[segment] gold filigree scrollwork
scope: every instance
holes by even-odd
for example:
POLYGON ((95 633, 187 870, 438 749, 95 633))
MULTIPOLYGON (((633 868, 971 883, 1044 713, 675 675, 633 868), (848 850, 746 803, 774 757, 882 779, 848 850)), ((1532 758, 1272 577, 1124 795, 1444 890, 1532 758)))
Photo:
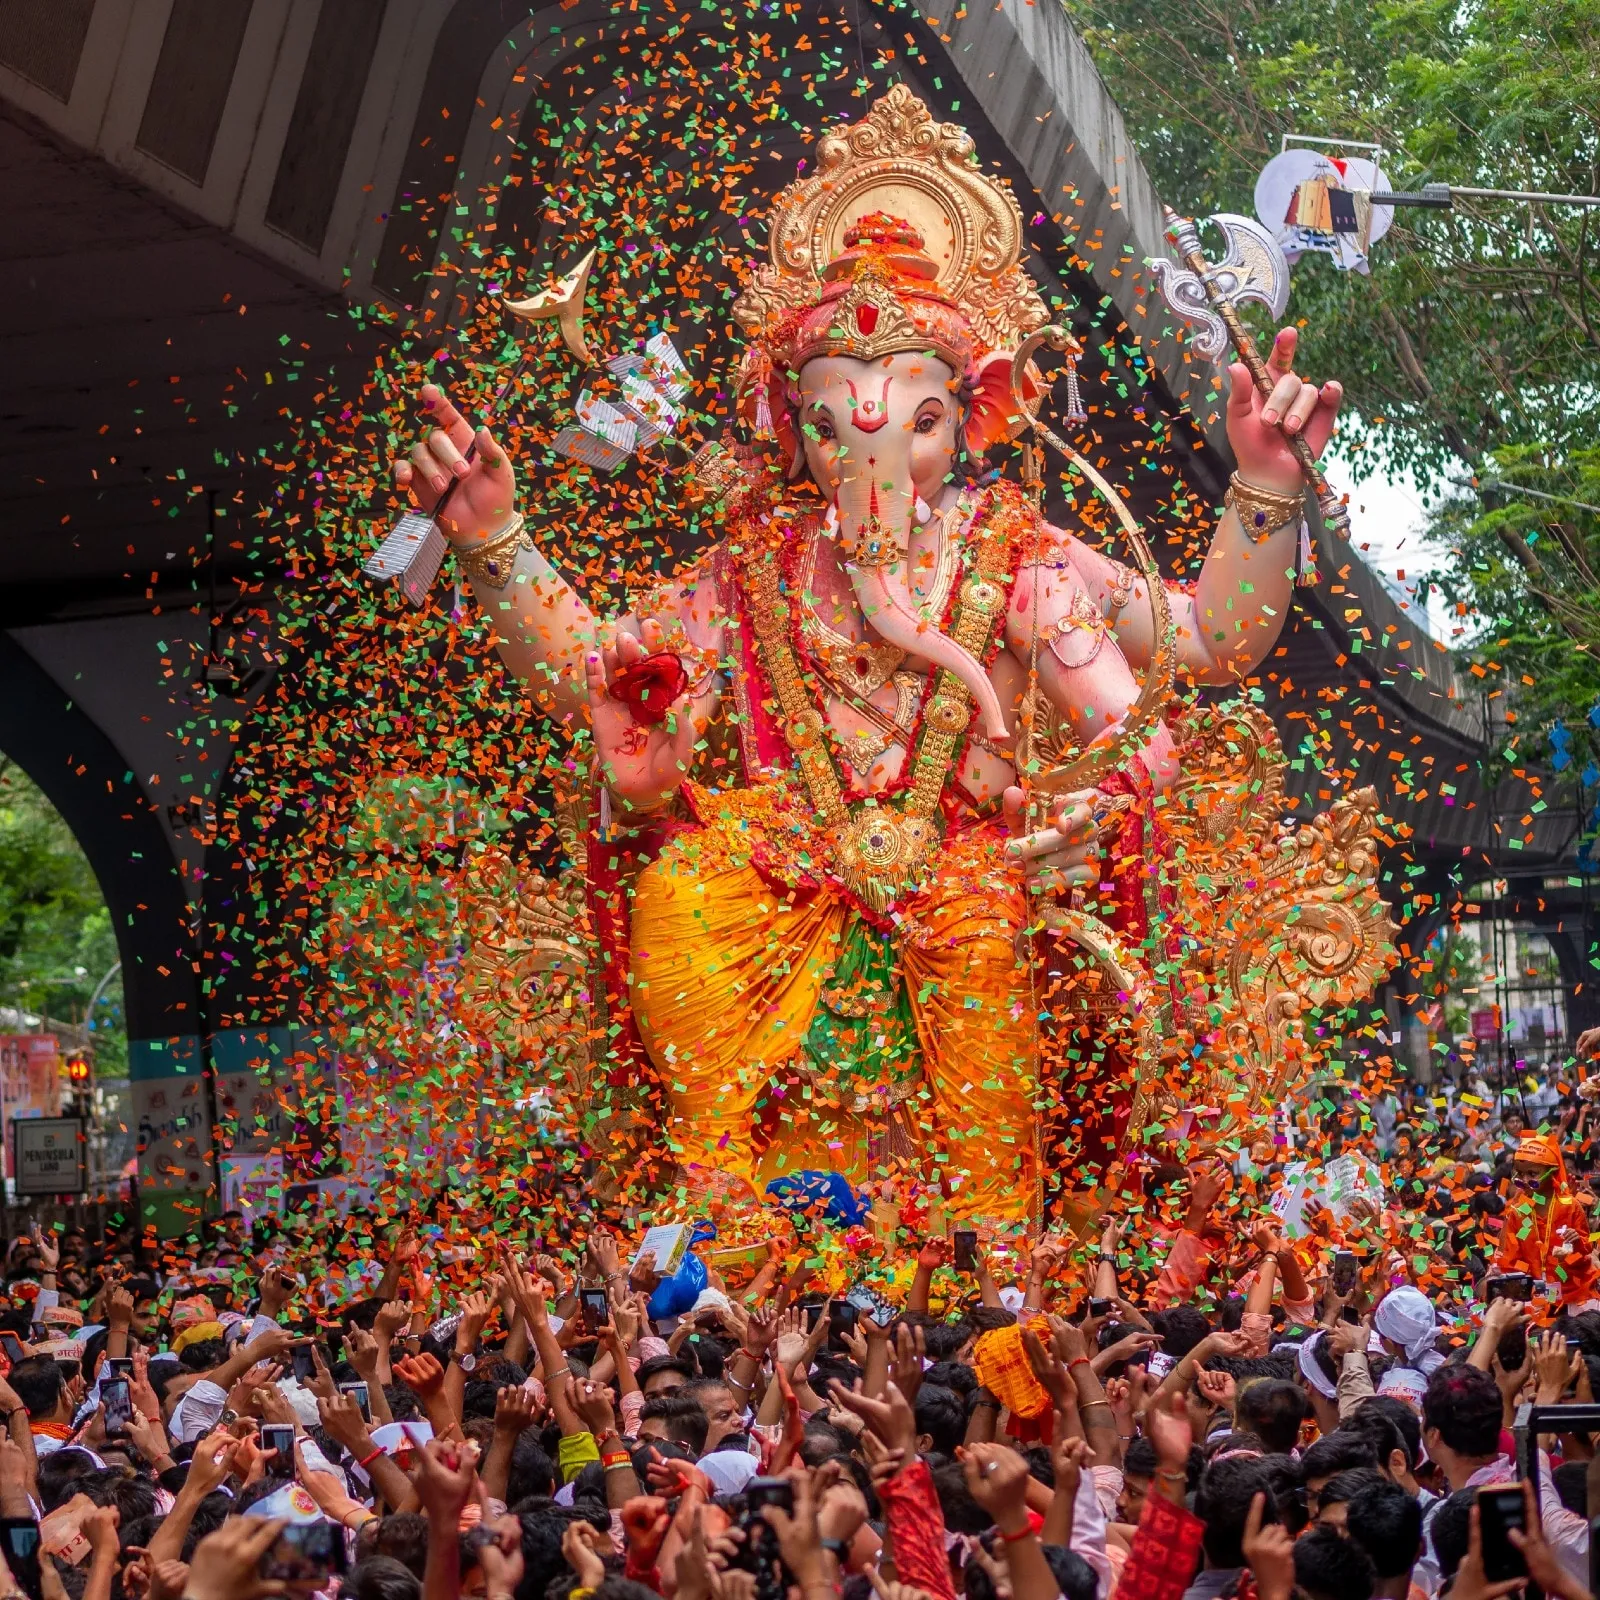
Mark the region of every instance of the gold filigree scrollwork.
POLYGON ((1008 188, 981 172, 971 137, 956 124, 936 122, 926 106, 904 85, 896 85, 858 122, 832 132, 820 141, 816 172, 791 184, 773 202, 768 262, 751 273, 734 307, 735 320, 751 337, 764 338, 787 313, 816 301, 826 268, 843 250, 845 231, 866 214, 882 211, 916 227, 938 267, 936 290, 966 312, 975 333, 992 349, 1011 349, 1049 320, 1044 303, 1021 265, 1023 217, 1008 188))
POLYGON ((1195 983, 1189 996, 1183 1040, 1199 1067, 1150 1098, 1149 1120, 1168 1118, 1181 1109, 1202 1110, 1208 1137, 1251 1136, 1319 1057, 1305 1024, 1317 1012, 1345 1007, 1371 993, 1395 960, 1394 925, 1377 890, 1379 805, 1372 788, 1349 795, 1303 826, 1280 820, 1285 762, 1275 729, 1263 711, 1242 702, 1194 709, 1178 726, 1183 776, 1166 797, 1161 821, 1174 845, 1170 879, 1178 895, 1178 922, 1192 941, 1195 983))

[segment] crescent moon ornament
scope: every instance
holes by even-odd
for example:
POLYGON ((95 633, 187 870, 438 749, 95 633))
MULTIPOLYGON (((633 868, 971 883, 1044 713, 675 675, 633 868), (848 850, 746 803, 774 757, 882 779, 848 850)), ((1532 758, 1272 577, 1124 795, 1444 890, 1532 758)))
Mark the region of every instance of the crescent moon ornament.
POLYGON ((594 358, 584 338, 582 326, 586 286, 598 247, 589 250, 576 265, 552 286, 526 299, 503 301, 505 310, 528 321, 555 319, 564 343, 573 356, 587 367, 594 364, 594 358))

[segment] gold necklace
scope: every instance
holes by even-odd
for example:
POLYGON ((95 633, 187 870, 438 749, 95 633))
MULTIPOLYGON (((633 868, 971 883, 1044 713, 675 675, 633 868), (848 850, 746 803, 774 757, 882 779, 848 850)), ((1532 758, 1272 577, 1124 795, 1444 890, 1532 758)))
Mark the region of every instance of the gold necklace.
MULTIPOLYGON (((826 624, 808 600, 815 574, 817 543, 813 538, 802 585, 801 633, 821 675, 834 687, 866 700, 895 675, 907 656, 905 651, 885 641, 856 640, 826 624)), ((961 516, 969 510, 964 490, 953 505, 940 514, 940 534, 932 584, 921 608, 931 617, 940 619, 945 611, 959 560, 959 546, 949 535, 950 518, 961 516)))

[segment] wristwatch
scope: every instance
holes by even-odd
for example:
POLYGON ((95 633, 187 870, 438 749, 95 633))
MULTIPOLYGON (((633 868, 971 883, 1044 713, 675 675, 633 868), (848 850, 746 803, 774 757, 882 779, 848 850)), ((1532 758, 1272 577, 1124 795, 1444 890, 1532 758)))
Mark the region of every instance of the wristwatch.
POLYGON ((464 1354, 457 1353, 454 1358, 461 1370, 468 1375, 474 1372, 478 1363, 478 1358, 475 1353, 470 1351, 464 1354))

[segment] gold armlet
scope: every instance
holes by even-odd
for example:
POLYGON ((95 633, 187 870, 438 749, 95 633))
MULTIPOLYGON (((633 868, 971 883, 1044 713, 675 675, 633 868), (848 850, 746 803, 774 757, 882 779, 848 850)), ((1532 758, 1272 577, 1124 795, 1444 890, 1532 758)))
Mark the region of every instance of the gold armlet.
POLYGON ((1232 474, 1224 503, 1235 510, 1247 534, 1257 542, 1302 514, 1304 509, 1304 491, 1288 494, 1271 491, 1252 484, 1241 478, 1237 471, 1232 474))
POLYGON ((533 543, 525 531, 524 517, 516 513, 502 530, 470 549, 455 551, 462 569, 475 586, 482 585, 494 590, 503 590, 514 573, 518 551, 522 549, 533 550, 533 543))

